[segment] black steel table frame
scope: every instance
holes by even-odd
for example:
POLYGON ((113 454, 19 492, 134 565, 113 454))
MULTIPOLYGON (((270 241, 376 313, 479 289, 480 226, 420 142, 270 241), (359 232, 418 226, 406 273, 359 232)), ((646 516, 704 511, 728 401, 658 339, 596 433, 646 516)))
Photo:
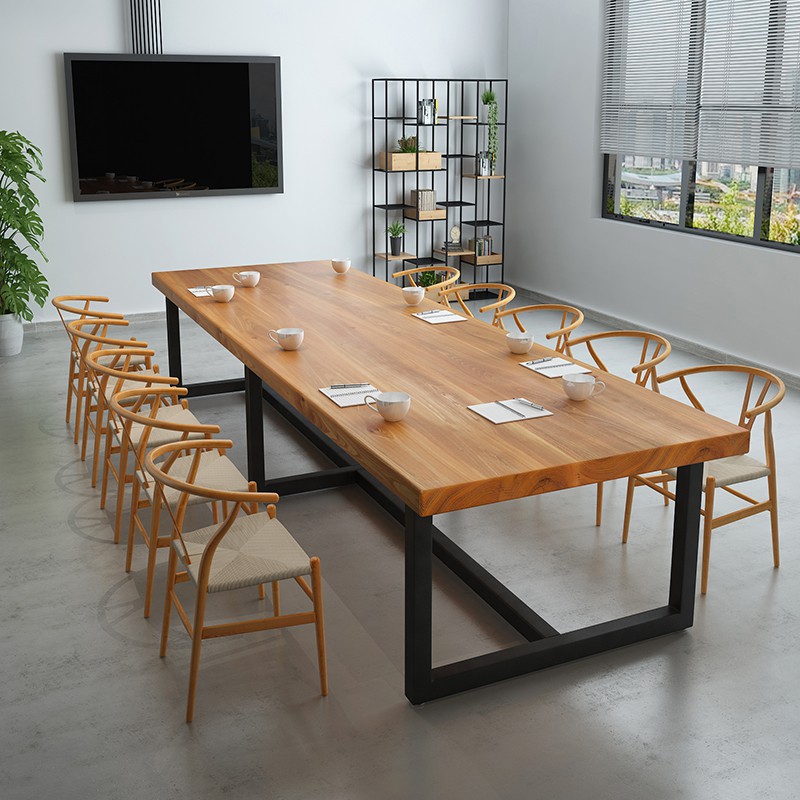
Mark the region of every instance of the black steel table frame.
MULTIPOLYGON (((413 705, 691 627, 693 621, 703 467, 702 463, 678 468, 669 589, 667 605, 561 634, 436 527, 430 516, 420 516, 384 487, 346 453, 262 381, 260 377, 246 367, 243 379, 187 385, 190 397, 245 390, 248 477, 264 489, 287 495, 351 484, 359 485, 405 527, 405 694, 413 705), (436 667, 432 667, 432 571, 435 556, 518 632, 526 642, 495 652, 436 667), (264 400, 298 429, 333 463, 333 468, 298 475, 266 478, 262 405, 264 400)), ((178 308, 167 299, 167 331, 170 374, 182 380, 178 308)))

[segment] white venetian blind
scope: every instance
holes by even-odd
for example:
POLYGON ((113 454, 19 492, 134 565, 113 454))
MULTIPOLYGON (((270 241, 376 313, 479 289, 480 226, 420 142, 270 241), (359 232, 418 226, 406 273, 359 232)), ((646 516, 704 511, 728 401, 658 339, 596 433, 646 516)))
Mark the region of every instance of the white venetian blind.
POLYGON ((694 36, 692 30, 693 0, 603 0, 604 14, 601 109, 601 152, 685 159, 695 158, 697 145, 697 115, 702 51, 698 45, 696 17, 694 36))
POLYGON ((797 167, 800 163, 800 0, 706 0, 698 159, 702 160, 774 167, 797 167))

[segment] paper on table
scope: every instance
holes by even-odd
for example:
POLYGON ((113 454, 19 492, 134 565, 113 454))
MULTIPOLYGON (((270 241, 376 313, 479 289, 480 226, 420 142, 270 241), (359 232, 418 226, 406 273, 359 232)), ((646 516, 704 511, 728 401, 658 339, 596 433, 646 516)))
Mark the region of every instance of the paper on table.
POLYGON ((328 387, 320 388, 320 391, 340 407, 350 407, 364 404, 364 399, 367 395, 374 394, 381 391, 371 384, 367 384, 363 386, 334 389, 328 387))
POLYGON ((468 406, 468 408, 495 424, 532 419, 541 417, 552 416, 552 412, 545 409, 539 410, 514 399, 500 401, 505 405, 493 402, 468 406))
POLYGON ((190 287, 188 290, 194 295, 198 297, 206 296, 210 296, 212 294, 207 286, 199 286, 197 287, 190 287))
POLYGON ((424 312, 418 312, 412 315, 432 324, 439 324, 444 323, 465 321, 467 318, 456 314, 446 309, 424 312))
POLYGON ((568 374, 583 373, 589 373, 590 370, 565 359, 557 357, 553 357, 539 363, 535 363, 531 361, 519 362, 521 366, 523 366, 549 378, 561 377, 568 374))

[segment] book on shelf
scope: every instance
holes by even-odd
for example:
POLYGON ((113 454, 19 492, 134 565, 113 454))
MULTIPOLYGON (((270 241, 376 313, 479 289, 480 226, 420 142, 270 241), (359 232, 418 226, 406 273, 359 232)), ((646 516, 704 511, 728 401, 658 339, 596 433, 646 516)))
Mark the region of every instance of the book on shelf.
POLYGON ((432 211, 436 209, 436 191, 432 189, 422 189, 420 190, 411 190, 410 195, 410 205, 420 211, 432 211))

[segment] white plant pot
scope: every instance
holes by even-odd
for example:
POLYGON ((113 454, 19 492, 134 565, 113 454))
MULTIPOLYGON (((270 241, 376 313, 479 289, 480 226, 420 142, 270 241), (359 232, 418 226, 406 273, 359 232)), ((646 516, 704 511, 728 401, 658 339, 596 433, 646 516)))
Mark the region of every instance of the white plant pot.
POLYGON ((23 326, 22 319, 12 314, 0 314, 0 357, 17 355, 21 352, 23 340, 23 326))

